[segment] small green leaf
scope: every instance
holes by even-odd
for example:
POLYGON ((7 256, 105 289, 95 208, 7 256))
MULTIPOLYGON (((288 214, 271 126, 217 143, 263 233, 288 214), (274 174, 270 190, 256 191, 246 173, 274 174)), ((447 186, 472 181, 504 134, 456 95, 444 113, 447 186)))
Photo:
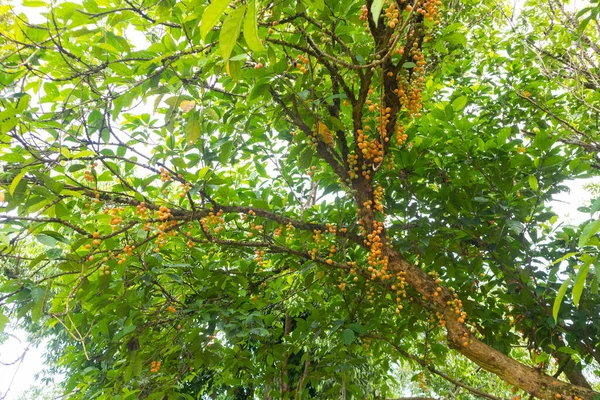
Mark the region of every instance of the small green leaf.
POLYGON ((266 50, 262 43, 258 35, 258 29, 256 11, 256 7, 255 0, 250 0, 247 5, 248 9, 244 21, 243 36, 251 50, 257 52, 266 50))
POLYGON ((71 157, 72 159, 76 159, 86 157, 90 157, 95 155, 96 154, 94 151, 90 150, 82 150, 82 151, 72 154, 71 157))
POLYGON ((45 82, 43 86, 43 87, 47 97, 48 96, 52 99, 53 99, 59 96, 59 92, 55 84, 49 82, 45 82))
POLYGON ((585 226, 579 239, 579 247, 582 247, 586 245, 589 240, 600 228, 600 219, 594 222, 590 222, 585 226))
POLYGON ((568 347, 563 346, 559 348, 558 347, 558 351, 568 354, 574 354, 578 353, 574 350, 568 347))
POLYGON ((502 145, 506 143, 506 141, 509 137, 511 133, 511 128, 509 127, 503 127, 499 132, 497 141, 498 145, 502 145))
POLYGON ((452 109, 455 111, 459 111, 463 109, 466 105, 468 101, 468 99, 466 96, 462 96, 457 98, 452 102, 452 109))
POLYGON ((8 236, 4 234, 0 234, 0 245, 8 247, 10 244, 10 240, 8 236))
POLYGON ((171 273, 166 273, 166 275, 174 281, 178 283, 182 283, 183 282, 181 276, 177 274, 171 273))
POLYGON ((590 263, 587 263, 581 266, 575 279, 575 283, 573 287, 572 293, 573 301, 575 307, 579 307, 579 303, 585 283, 588 272, 590 267, 590 263))
POLYGON ((9 321, 9 318, 6 316, 0 311, 0 333, 4 332, 4 330, 9 321))
POLYGON ((465 46, 467 42, 466 37, 463 33, 459 32, 455 32, 445 37, 445 40, 450 43, 453 44, 465 46))
POLYGON ((231 55, 231 54, 240 34, 245 10, 246 6, 241 6, 232 12, 225 20, 221 29, 220 36, 220 49, 223 59, 227 62, 231 55))
POLYGON ((405 62, 402 66, 402 68, 407 69, 413 68, 417 65, 413 62, 405 62))
POLYGON ((304 0, 308 5, 309 7, 314 8, 319 11, 321 11, 324 9, 325 5, 324 0, 304 0))
POLYGON ((530 175, 528 179, 530 187, 535 191, 539 190, 538 189, 538 183, 537 179, 534 175, 530 175))
POLYGON ((200 136, 200 130, 201 132, 200 124, 197 119, 192 115, 188 120, 185 128, 185 132, 186 140, 188 144, 195 144, 199 140, 200 136))
POLYGON ((560 258, 554 261, 551 265, 554 265, 559 263, 575 255, 580 254, 577 252, 571 252, 560 258))
POLYGON ((567 289, 572 280, 572 278, 568 278, 561 286, 557 292, 557 296, 554 302, 553 309, 553 314, 555 322, 557 322, 558 313, 560 309, 561 304, 567 289))
POLYGON ((597 212, 600 208, 600 196, 599 198, 595 200, 590 209, 590 215, 592 215, 597 212))
POLYGON ((507 220, 506 223, 510 229, 516 233, 516 234, 520 234, 524 231, 525 227, 525 226, 522 222, 513 220, 507 220))
POLYGON ((200 28, 200 33, 203 43, 207 35, 210 31, 217 23, 225 10, 229 4, 229 0, 214 0, 204 11, 202 17, 200 28))
POLYGON ((363 334, 367 333, 367 329, 363 326, 359 324, 349 324, 348 327, 358 334, 363 334))
POLYGON ((346 345, 347 345, 351 344, 354 340, 355 336, 355 334, 353 330, 349 328, 347 328, 342 331, 342 343, 346 345))
POLYGON ((23 169, 20 173, 16 175, 11 184, 9 187, 9 193, 11 196, 13 195, 16 188, 24 176, 27 171, 27 170, 23 169))
POLYGON ((539 363, 543 362, 548 361, 550 356, 547 353, 543 352, 535 356, 535 363, 539 363))
POLYGON ((233 59, 231 59, 227 62, 226 66, 226 70, 228 74, 234 81, 238 81, 243 78, 243 74, 242 70, 243 62, 241 61, 233 61, 233 59))
POLYGON ((376 28, 378 24, 382 9, 384 4, 384 0, 374 0, 371 6, 371 12, 376 28))
POLYGON ((29 105, 31 98, 31 96, 27 94, 28 95, 25 95, 19 99, 17 107, 17 111, 21 112, 25 110, 29 105))

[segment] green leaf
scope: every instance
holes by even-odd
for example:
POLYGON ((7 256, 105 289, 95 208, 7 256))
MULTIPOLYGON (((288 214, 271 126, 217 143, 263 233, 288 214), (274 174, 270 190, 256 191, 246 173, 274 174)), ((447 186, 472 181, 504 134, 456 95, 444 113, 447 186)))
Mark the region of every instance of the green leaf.
POLYGON ((462 96, 457 98, 452 102, 452 109, 455 111, 459 111, 463 109, 466 105, 468 101, 468 99, 466 96, 462 96))
POLYGON ((193 114, 187 121, 187 123, 184 129, 185 133, 185 137, 188 144, 192 145, 198 142, 199 138, 200 138, 201 128, 200 124, 197 118, 193 114))
POLYGON ((17 110, 17 111, 21 112, 26 109, 29 105, 31 98, 31 96, 27 94, 20 98, 18 103, 17 110))
POLYGON ((5 315, 4 315, 2 311, 0 309, 0 333, 3 333, 6 326, 9 322, 9 318, 5 315))
POLYGON ((371 6, 371 12, 376 28, 378 25, 379 20, 384 3, 384 0, 374 0, 371 6))
POLYGON ((560 258, 554 261, 551 265, 554 265, 559 263, 575 255, 579 254, 579 252, 571 252, 560 258))
POLYGON ((28 170, 23 169, 20 173, 16 175, 11 184, 9 187, 9 194, 12 196, 14 193, 16 188, 24 176, 27 171, 28 170))
POLYGON ((204 179, 204 178, 208 173, 210 171, 210 167, 206 166, 208 167, 204 167, 198 171, 197 176, 197 177, 199 180, 204 179))
POLYGON ((355 334, 353 330, 349 328, 347 328, 342 331, 342 343, 346 345, 347 345, 351 344, 354 340, 355 336, 355 334))
POLYGON ((53 83, 47 82, 45 83, 44 84, 44 90, 47 96, 53 99, 59 96, 59 92, 57 88, 53 83))
POLYGON ((18 125, 19 120, 15 115, 6 117, 2 114, 7 114, 5 113, 0 113, 0 134, 4 134, 8 132, 18 125))
POLYGON ((550 357, 548 353, 543 352, 535 356, 535 363, 539 363, 543 362, 548 361, 550 357))
POLYGON ((173 280, 178 283, 182 283, 183 281, 180 275, 172 273, 166 273, 166 277, 167 276, 173 280))
POLYGON ((321 11, 324 9, 325 5, 324 0, 304 0, 308 5, 309 7, 314 8, 319 11, 321 11))
POLYGON ((203 43, 207 35, 210 31, 217 23, 225 10, 229 4, 229 0, 215 0, 203 11, 202 18, 200 28, 200 33, 203 43))
POLYGON ((232 12, 225 20, 221 29, 220 36, 220 51, 223 58, 226 62, 230 58, 231 54, 240 34, 245 10, 246 6, 241 6, 232 12))
POLYGON ((500 146, 506 143, 506 141, 510 135, 511 133, 511 128, 509 127, 503 127, 498 134, 498 137, 497 142, 500 146))
POLYGON ((572 280, 572 278, 568 278, 560 287, 557 293, 557 296, 554 302, 553 307, 553 314, 555 322, 557 322, 558 313, 560 309, 561 304, 567 289, 570 284, 572 280))
POLYGON ((506 221, 506 223, 512 231, 513 231, 517 234, 521 234, 524 230, 525 229, 525 225, 522 222, 514 220, 510 220, 506 221))
POLYGON ((39 234, 35 236, 38 241, 43 244, 49 247, 53 247, 56 245, 57 241, 56 239, 49 235, 43 234, 39 234))
POLYGON ((564 346, 563 346, 559 348, 558 347, 558 351, 568 354, 576 354, 578 353, 574 350, 568 347, 564 346))
POLYGON ((592 215, 598 211, 599 209, 600 211, 600 197, 595 200, 590 209, 590 215, 592 215))
POLYGON ((0 245, 8 247, 10 244, 10 240, 8 236, 4 234, 0 234, 0 245))
POLYGON ((445 40, 450 43, 453 44, 465 46, 467 42, 466 37, 463 33, 457 32, 455 32, 445 37, 445 40))
POLYGON ((255 0, 250 0, 247 5, 248 9, 244 21, 243 36, 251 50, 257 52, 264 51, 265 49, 258 35, 258 29, 256 11, 256 7, 255 0))
POLYGON ((581 247, 585 246, 588 242, 591 237, 600 229, 600 219, 599 219, 594 222, 589 222, 584 228, 580 236, 578 245, 581 247))
POLYGON ((82 151, 72 154, 71 157, 72 159, 76 159, 84 157, 91 157, 95 155, 96 154, 94 151, 90 150, 82 150, 82 151))
POLYGON ((528 179, 529 184, 531 188, 535 191, 539 190, 538 189, 538 183, 537 179, 534 175, 530 175, 528 179))
POLYGON ((582 294, 586 279, 590 267, 590 263, 587 263, 581 266, 575 279, 575 282, 572 291, 573 302, 576 308, 579 306, 579 302, 582 294))
POLYGON ((358 334, 363 334, 367 333, 367 329, 363 326, 359 324, 353 323, 355 324, 349 324, 348 327, 358 334))

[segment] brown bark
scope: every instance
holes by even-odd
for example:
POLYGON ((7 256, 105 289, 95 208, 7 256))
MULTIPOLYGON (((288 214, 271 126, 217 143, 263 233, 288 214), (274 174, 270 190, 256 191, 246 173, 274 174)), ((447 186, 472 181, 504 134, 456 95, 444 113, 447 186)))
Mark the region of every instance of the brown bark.
POLYGON ((388 247, 385 254, 389 257, 389 267, 392 272, 405 271, 407 282, 425 298, 424 305, 432 311, 438 311, 442 313, 446 322, 447 339, 449 346, 470 359, 485 370, 493 373, 508 383, 526 391, 537 398, 548 399, 556 399, 558 394, 563 398, 572 399, 576 396, 580 398, 592 400, 598 393, 588 388, 564 382, 542 373, 511 358, 479 340, 471 336, 465 325, 459 322, 453 306, 450 306, 446 303, 453 300, 453 293, 449 290, 436 284, 434 280, 418 267, 410 263, 394 250, 388 247), (463 336, 466 332, 469 338, 468 346, 463 346, 463 336), (442 290, 438 296, 432 296, 440 286, 442 290))
POLYGON ((306 360, 304 366, 304 370, 302 375, 299 380, 298 387, 296 392, 295 399, 300 399, 301 397, 304 386, 305 381, 308 376, 310 364, 310 358, 309 353, 306 353, 306 360))

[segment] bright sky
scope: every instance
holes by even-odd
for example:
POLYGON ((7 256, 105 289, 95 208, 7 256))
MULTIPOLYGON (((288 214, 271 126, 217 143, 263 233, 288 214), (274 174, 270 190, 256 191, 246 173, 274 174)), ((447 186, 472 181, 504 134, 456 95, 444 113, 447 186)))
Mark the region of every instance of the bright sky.
POLYGON ((18 395, 27 389, 35 383, 35 375, 41 371, 44 363, 43 358, 43 348, 30 347, 20 363, 19 361, 11 365, 6 366, 4 363, 11 363, 19 359, 23 354, 29 345, 26 339, 26 332, 19 330, 8 330, 6 331, 12 335, 7 341, 0 346, 0 400, 9 400, 16 399, 18 395))

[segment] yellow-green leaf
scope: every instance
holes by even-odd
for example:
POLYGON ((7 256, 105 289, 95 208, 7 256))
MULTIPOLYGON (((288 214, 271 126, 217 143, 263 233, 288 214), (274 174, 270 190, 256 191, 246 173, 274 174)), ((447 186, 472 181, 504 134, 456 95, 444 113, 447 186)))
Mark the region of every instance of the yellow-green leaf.
POLYGON ((201 21, 200 30, 200 34, 203 41, 205 41, 206 36, 211 29, 216 25, 223 13, 229 4, 229 0, 215 0, 204 10, 201 21))
POLYGON ((585 263, 580 269, 576 277, 572 292, 573 302, 576 308, 578 307, 581 296, 588 272, 590 267, 590 263, 585 263))
POLYGON ((452 107, 454 111, 459 111, 463 109, 466 105, 468 101, 468 99, 466 96, 462 96, 457 98, 452 102, 452 107))
POLYGON ((240 34, 245 10, 247 6, 241 6, 235 10, 227 17, 223 23, 220 34, 220 49, 223 59, 227 62, 229 59, 240 34))
POLYGON ((229 60, 226 64, 226 71, 229 76, 235 81, 239 81, 242 77, 243 73, 242 72, 242 67, 243 63, 241 61, 237 61, 229 60))
POLYGON ((554 302, 553 307, 553 312, 554 320, 557 321, 557 318, 560 307, 565 294, 568 287, 572 280, 571 278, 568 278, 561 286, 558 291, 557 296, 554 302))
POLYGON ((538 189, 538 183, 537 179, 534 175, 530 175, 528 179, 530 187, 535 191, 539 190, 538 189))
POLYGON ((247 7, 248 7, 244 22, 243 34, 246 42, 250 49, 255 52, 264 51, 265 49, 258 35, 258 28, 257 21, 255 0, 250 0, 247 7))
POLYGON ((584 228, 581 235, 580 236, 578 245, 581 247, 585 246, 591 237, 597 233, 600 228, 600 219, 599 219, 594 222, 589 222, 584 228))
POLYGON ((551 265, 554 265, 559 263, 575 255, 579 254, 579 252, 571 252, 560 258, 554 261, 551 265))
POLYGON ((188 119, 187 124, 185 127, 185 130, 186 140, 189 144, 193 144, 197 142, 200 136, 200 125, 197 119, 192 117, 193 118, 188 119))
POLYGON ((6 316, 0 311, 0 332, 1 334, 4 330, 9 321, 8 317, 6 316))
POLYGON ((9 192, 11 196, 13 195, 16 188, 24 176, 26 172, 26 170, 22 170, 19 174, 16 175, 11 184, 9 188, 9 192))
POLYGON ((95 155, 96 154, 94 151, 90 150, 82 150, 82 151, 72 154, 71 159, 76 159, 86 157, 90 157, 95 155))

